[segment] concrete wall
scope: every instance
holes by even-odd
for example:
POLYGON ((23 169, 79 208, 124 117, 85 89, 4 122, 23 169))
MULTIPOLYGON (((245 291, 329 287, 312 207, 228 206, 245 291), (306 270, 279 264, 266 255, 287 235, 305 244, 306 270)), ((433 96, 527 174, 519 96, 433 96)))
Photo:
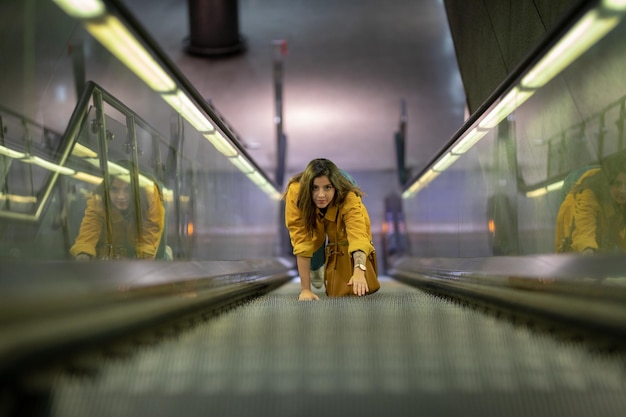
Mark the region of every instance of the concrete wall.
POLYGON ((556 24, 581 1, 575 0, 444 0, 451 32, 455 46, 458 63, 467 98, 467 103, 470 114, 477 110, 502 82, 556 24))

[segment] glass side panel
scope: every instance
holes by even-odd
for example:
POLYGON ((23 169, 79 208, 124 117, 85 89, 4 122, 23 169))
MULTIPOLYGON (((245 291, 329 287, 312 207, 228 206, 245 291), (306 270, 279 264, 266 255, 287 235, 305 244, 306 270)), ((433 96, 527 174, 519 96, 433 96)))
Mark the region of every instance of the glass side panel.
POLYGON ((74 261, 77 254, 72 252, 90 208, 98 213, 97 224, 92 233, 98 236, 96 247, 88 250, 92 259, 139 257, 140 246, 147 243, 143 234, 151 227, 149 206, 160 198, 163 212, 158 222, 161 234, 157 259, 232 260, 274 256, 279 227, 279 194, 272 182, 238 146, 236 136, 230 132, 227 123, 215 120, 207 103, 196 99, 198 93, 161 61, 155 46, 140 38, 111 5, 107 5, 103 16, 97 21, 72 17, 51 0, 37 0, 26 2, 0 2, 0 14, 15 17, 0 29, 0 92, 0 120, 2 125, 0 142, 0 260, 27 261, 42 259, 74 261), (134 244, 120 249, 113 230, 121 219, 125 221, 123 231, 134 244), (141 64, 157 65, 147 72, 139 69, 132 59, 138 56, 149 57, 141 64), (133 39, 111 42, 110 34, 129 36, 133 39), (260 180, 253 182, 249 174, 256 171, 260 180), (117 201, 112 193, 129 194, 117 201), (213 145, 220 138, 230 145, 213 145), (124 177, 123 185, 115 182, 118 177, 124 177), (126 209, 114 208, 123 201, 126 209), (123 50, 133 44, 133 53, 123 50))
MULTIPOLYGON (((609 32, 550 80, 539 82, 556 64, 539 71, 534 78, 524 75, 489 109, 472 124, 467 126, 468 138, 473 130, 482 138, 466 152, 460 147, 452 148, 450 158, 459 158, 448 166, 445 161, 435 162, 433 179, 415 193, 405 192, 404 206, 411 245, 411 255, 431 257, 482 257, 496 255, 521 255, 559 252, 563 233, 589 239, 572 251, 579 252, 590 246, 595 252, 623 252, 626 248, 625 210, 626 190, 617 190, 618 196, 609 191, 618 184, 615 176, 626 168, 617 166, 624 153, 624 133, 626 82, 623 71, 626 65, 626 24, 622 13, 605 12, 586 15, 585 25, 592 25, 590 16, 609 32), (567 184, 578 172, 597 165, 603 167, 594 184, 585 184, 575 190, 569 208, 564 207, 559 217, 561 205, 570 189, 567 184), (514 110, 490 120, 495 113, 489 111, 507 107, 514 110), (577 228, 571 230, 572 218, 576 218, 577 228)), ((587 42, 593 34, 593 26, 587 26, 583 37, 570 45, 569 50, 587 42)))

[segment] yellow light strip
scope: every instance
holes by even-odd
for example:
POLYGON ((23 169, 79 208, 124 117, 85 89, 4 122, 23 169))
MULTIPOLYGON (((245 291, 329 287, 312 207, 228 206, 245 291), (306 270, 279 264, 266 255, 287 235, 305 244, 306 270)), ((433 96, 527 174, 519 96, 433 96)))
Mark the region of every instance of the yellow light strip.
POLYGON ((97 39, 114 55, 132 71, 154 90, 158 92, 165 92, 172 91, 176 88, 176 84, 172 79, 137 40, 115 16, 107 15, 105 19, 96 21, 85 21, 85 28, 97 39))

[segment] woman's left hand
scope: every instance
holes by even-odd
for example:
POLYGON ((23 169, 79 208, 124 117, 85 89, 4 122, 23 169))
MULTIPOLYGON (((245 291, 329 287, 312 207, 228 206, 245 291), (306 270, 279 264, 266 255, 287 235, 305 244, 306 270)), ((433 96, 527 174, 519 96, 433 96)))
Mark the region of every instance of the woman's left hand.
POLYGON ((354 294, 360 296, 366 295, 369 291, 364 271, 359 270, 355 270, 352 276, 347 285, 352 286, 354 294))

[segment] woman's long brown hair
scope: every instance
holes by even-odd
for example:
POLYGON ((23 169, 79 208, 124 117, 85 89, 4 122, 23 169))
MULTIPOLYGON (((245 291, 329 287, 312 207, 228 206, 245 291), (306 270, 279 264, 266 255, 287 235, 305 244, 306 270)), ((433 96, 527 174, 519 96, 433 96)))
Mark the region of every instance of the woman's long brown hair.
POLYGON ((353 192, 361 198, 364 194, 357 185, 343 175, 341 171, 331 160, 320 158, 309 162, 305 170, 291 178, 287 186, 287 190, 292 183, 300 182, 300 191, 298 196, 297 205, 298 209, 302 212, 306 230, 312 235, 316 228, 316 208, 312 197, 313 183, 316 178, 326 175, 335 189, 335 195, 331 205, 340 206, 344 201, 349 192, 353 192))

